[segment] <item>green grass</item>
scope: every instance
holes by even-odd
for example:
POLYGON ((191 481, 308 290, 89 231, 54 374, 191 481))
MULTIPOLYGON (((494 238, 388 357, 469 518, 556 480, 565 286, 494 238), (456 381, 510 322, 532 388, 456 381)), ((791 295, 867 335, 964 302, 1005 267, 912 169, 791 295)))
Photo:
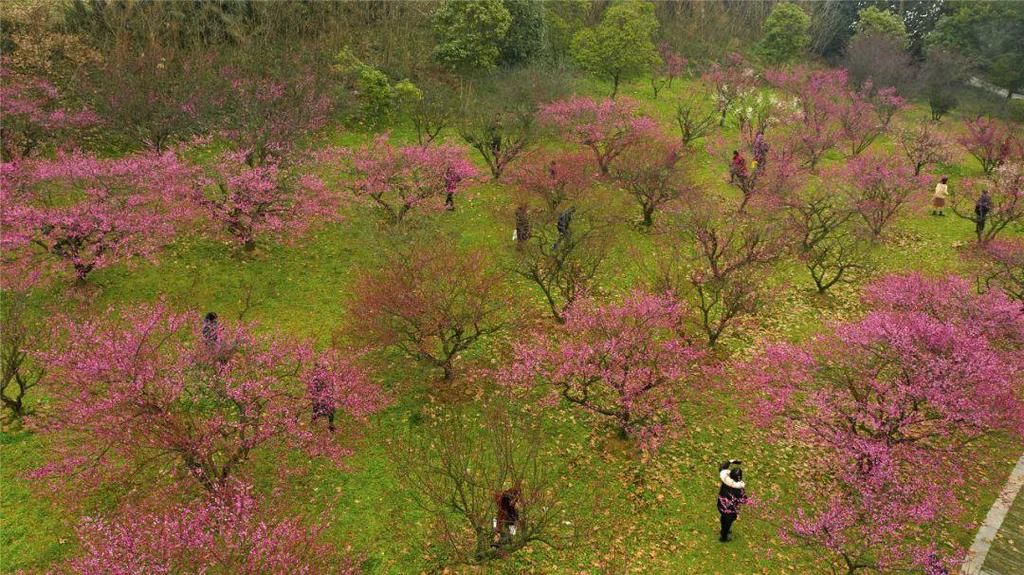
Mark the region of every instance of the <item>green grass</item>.
MULTIPOLYGON (((728 456, 745 459, 752 491, 762 497, 793 501, 795 476, 810 472, 796 448, 772 443, 746 420, 728 391, 710 387, 684 409, 687 426, 681 438, 644 466, 629 451, 617 447, 613 437, 591 429, 577 412, 560 411, 552 429, 552 448, 581 462, 561 478, 570 509, 566 519, 580 528, 579 543, 561 550, 535 546, 487 568, 494 573, 809 573, 811 553, 778 545, 775 524, 755 510, 745 513, 736 526, 737 540, 726 547, 716 543, 717 516, 714 509, 717 463, 728 456)), ((218 311, 225 319, 244 314, 263 328, 328 343, 350 318, 350 286, 357 273, 378 266, 377 254, 396 232, 381 225, 370 210, 354 206, 343 223, 323 226, 291 245, 264 245, 255 256, 241 257, 228 245, 207 239, 183 238, 161 254, 157 262, 97 271, 89 288, 53 287, 33 294, 36 309, 75 311, 85 301, 92 312, 164 298, 174 307, 218 311)), ((401 472, 388 456, 388 441, 405 437, 428 402, 432 373, 390 352, 375 352, 369 357, 379 381, 396 396, 394 404, 373 419, 345 472, 315 464, 307 474, 293 479, 287 492, 296 506, 311 514, 324 513, 331 524, 325 536, 365 558, 364 568, 370 574, 415 573, 436 569, 429 520, 409 503, 399 480, 401 472)), ((24 431, 4 431, 0 437, 0 515, 2 522, 0 573, 21 569, 40 570, 74 551, 73 518, 57 507, 23 475, 44 461, 42 438, 24 431)), ((815 293, 805 271, 791 262, 778 265, 770 281, 779 287, 756 326, 724 342, 727 353, 741 354, 761 338, 805 339, 829 320, 857 314, 857 289, 843 286, 823 297, 815 293)), ((881 271, 919 270, 939 274, 961 270, 957 247, 971 239, 971 224, 953 217, 929 217, 924 204, 914 207, 896 227, 891 240, 875 248, 881 271)), ((426 217, 414 226, 457 235, 461 243, 501 254, 510 240, 511 225, 500 218, 511 206, 509 191, 499 184, 483 184, 458 199, 458 211, 426 217)), ((983 516, 1021 445, 995 437, 980 448, 973 464, 989 473, 981 488, 966 495, 975 520, 983 516)), ((600 283, 609 291, 624 290, 645 280, 630 254, 650 248, 651 237, 625 224, 600 283)), ((624 85, 623 94, 635 97, 674 134, 674 98, 695 86, 681 80, 654 101, 646 84, 624 85)), ((724 179, 726 158, 712 158, 697 147, 693 164, 696 178, 726 197, 735 197, 724 179)), ((271 477, 282 454, 266 454, 251 463, 254 477, 271 477)), ((539 292, 515 279, 527 312, 544 313, 539 292)), ((366 140, 365 135, 337 132, 323 138, 334 145, 350 145, 366 140)), ((493 340, 465 360, 489 365, 493 340)), ((948 534, 962 543, 970 542, 971 528, 961 525, 948 534)), ((976 174, 977 166, 969 163, 946 170, 957 175, 976 174)), ((632 220, 635 207, 627 203, 618 208, 632 220)), ((607 87, 584 83, 585 92, 603 92, 607 87)), ((725 141, 738 141, 734 128, 724 130, 725 141)), ((906 117, 921 118, 923 110, 914 107, 906 117)), ((202 162, 211 152, 200 152, 194 158, 202 162)), ((408 131, 395 131, 395 137, 410 138, 408 131)))

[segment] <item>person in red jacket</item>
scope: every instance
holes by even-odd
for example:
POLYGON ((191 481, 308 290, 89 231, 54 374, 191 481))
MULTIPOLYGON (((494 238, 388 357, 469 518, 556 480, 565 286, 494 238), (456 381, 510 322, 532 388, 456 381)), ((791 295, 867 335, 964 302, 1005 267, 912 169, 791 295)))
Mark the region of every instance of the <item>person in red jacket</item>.
POLYGON ((734 150, 730 166, 730 183, 732 183, 736 178, 745 179, 748 175, 745 158, 741 155, 739 151, 734 150))

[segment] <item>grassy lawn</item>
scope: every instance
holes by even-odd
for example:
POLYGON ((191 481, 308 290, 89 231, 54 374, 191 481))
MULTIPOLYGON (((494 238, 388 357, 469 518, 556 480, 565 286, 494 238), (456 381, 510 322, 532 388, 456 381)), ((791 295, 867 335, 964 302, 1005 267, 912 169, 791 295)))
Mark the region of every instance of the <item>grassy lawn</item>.
MULTIPOLYGON (((795 447, 776 444, 747 421, 727 386, 702 389, 701 396, 684 406, 685 433, 645 464, 610 434, 593 430, 578 412, 561 409, 549 423, 550 453, 575 462, 560 478, 569 507, 564 520, 576 525, 577 542, 557 550, 536 545, 477 572, 504 573, 698 573, 702 574, 809 573, 810 551, 780 545, 774 520, 754 507, 739 518, 733 544, 717 543, 717 462, 731 456, 745 460, 751 493, 762 499, 794 500, 794 477, 813 472, 795 447)), ((313 339, 324 346, 346 329, 352 281, 359 271, 377 266, 379 246, 394 234, 364 207, 350 206, 345 222, 320 227, 292 245, 265 245, 252 257, 241 257, 225 244, 201 238, 181 238, 154 262, 98 271, 84 289, 57 285, 33 293, 34 304, 77 314, 84 303, 90 312, 164 298, 176 308, 217 311, 227 319, 243 316, 264 328, 313 339)), ((309 514, 324 514, 330 521, 327 536, 365 558, 364 569, 372 575, 439 571, 428 518, 408 502, 387 446, 416 429, 422 413, 440 401, 431 388, 432 373, 388 352, 373 352, 367 359, 380 383, 394 395, 394 404, 374 418, 345 471, 314 465, 308 473, 290 479, 285 496, 309 514)), ((2 520, 0 572, 41 569, 74 551, 74 518, 53 506, 45 493, 33 489, 23 473, 42 463, 42 437, 25 431, 8 430, 0 434, 0 516, 2 520)), ((817 295, 805 270, 791 262, 779 264, 771 281, 777 287, 757 326, 723 342, 722 359, 743 354, 763 338, 805 338, 830 320, 857 314, 857 288, 844 286, 825 296, 817 295)), ((951 216, 929 217, 925 189, 918 205, 912 206, 886 243, 875 248, 880 272, 918 270, 938 274, 962 271, 957 249, 972 237, 972 224, 951 216)), ((464 245, 484 246, 501 259, 512 236, 510 221, 500 219, 511 204, 509 189, 488 182, 459 198, 457 211, 422 218, 415 226, 455 234, 464 245)), ((1001 437, 988 438, 965 465, 978 469, 980 479, 965 496, 975 520, 982 518, 1022 446, 1001 437)), ((617 246, 600 282, 609 292, 645 282, 631 254, 649 249, 651 238, 628 224, 620 227, 617 246)), ((653 101, 647 84, 626 85, 623 94, 638 98, 673 134, 675 97, 694 87, 680 80, 653 101)), ((733 193, 725 181, 726 158, 712 158, 698 147, 694 161, 697 179, 727 195, 733 193)), ((252 463, 256 478, 272 474, 286 454, 267 454, 252 463)), ((464 362, 486 367, 501 341, 489 341, 464 362)), ((937 539, 968 543, 973 536, 972 525, 956 524, 937 539)), ((543 314, 541 293, 515 279, 525 301, 543 314)), ((946 170, 955 175, 979 173, 979 167, 967 162, 946 170)), ((364 137, 342 133, 326 139, 348 146, 364 137)), ((636 207, 624 203, 621 212, 635 218, 636 207)), ((725 141, 739 142, 734 129, 725 130, 725 141)), ((902 116, 921 119, 923 110, 913 109, 902 116)), ((583 90, 597 93, 607 87, 585 84, 583 90)), ((896 153, 889 141, 874 145, 896 153)), ((409 138, 409 132, 395 131, 394 137, 409 138)))

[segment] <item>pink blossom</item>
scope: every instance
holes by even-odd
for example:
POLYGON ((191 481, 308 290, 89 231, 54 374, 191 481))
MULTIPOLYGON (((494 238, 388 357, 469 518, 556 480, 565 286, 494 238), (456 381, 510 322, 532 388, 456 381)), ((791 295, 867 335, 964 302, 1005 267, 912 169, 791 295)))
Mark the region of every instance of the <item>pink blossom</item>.
POLYGON ((592 150, 601 173, 606 175, 611 164, 626 149, 640 142, 657 131, 657 123, 649 117, 640 115, 637 102, 627 98, 596 100, 584 97, 576 96, 542 106, 539 114, 541 122, 557 128, 569 139, 592 150))

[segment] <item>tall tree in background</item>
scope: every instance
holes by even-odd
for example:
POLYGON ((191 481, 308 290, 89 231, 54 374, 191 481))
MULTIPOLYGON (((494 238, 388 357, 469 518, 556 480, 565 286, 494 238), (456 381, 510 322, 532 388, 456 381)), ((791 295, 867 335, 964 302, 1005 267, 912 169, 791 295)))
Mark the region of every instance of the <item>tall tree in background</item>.
POLYGON ((582 68, 612 83, 612 98, 616 97, 621 82, 637 77, 649 70, 652 64, 660 58, 652 38, 659 26, 651 3, 638 0, 628 0, 609 8, 598 26, 580 31, 573 39, 572 48, 573 57, 582 68))
POLYGON ((547 44, 547 38, 546 3, 540 0, 504 0, 503 4, 511 16, 511 23, 506 36, 500 46, 500 52, 499 63, 504 66, 511 66, 528 64, 543 55, 547 44))
POLYGON ((481 0, 474 2, 447 1, 432 15, 434 28, 438 43, 435 48, 434 57, 438 62, 452 70, 463 73, 492 70, 498 63, 502 47, 513 20, 512 16, 501 0, 481 0))
POLYGON ((1007 98, 1024 90, 1024 2, 965 2, 958 5, 956 12, 942 17, 928 38, 929 45, 963 54, 970 58, 986 80, 1008 91, 1007 98))
POLYGON ((808 32, 811 21, 809 15, 796 5, 788 2, 781 2, 774 7, 765 22, 764 29, 764 35, 757 48, 758 53, 770 64, 777 65, 791 62, 805 53, 810 42, 810 36, 808 32))

